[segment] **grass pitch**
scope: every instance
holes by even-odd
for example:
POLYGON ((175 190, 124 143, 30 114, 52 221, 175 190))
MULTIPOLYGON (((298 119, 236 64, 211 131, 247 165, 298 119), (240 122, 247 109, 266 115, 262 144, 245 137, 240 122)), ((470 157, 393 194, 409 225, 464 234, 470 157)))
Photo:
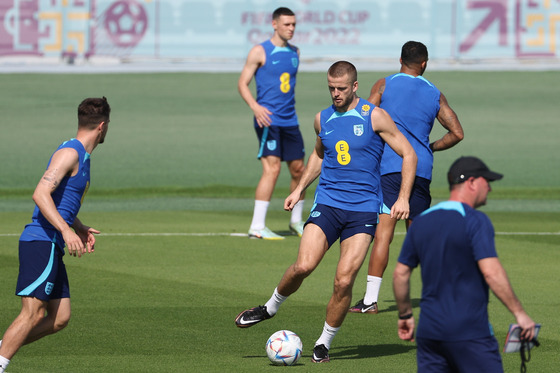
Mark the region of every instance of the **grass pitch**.
MULTIPOLYGON (((330 364, 315 365, 309 362, 313 344, 320 334, 338 255, 336 243, 317 270, 305 281, 301 289, 285 303, 276 317, 247 330, 236 329, 233 320, 240 311, 265 302, 297 253, 298 237, 290 236, 281 242, 265 242, 237 236, 246 233, 250 222, 254 188, 260 175, 260 165, 255 159, 257 145, 249 110, 236 93, 237 74, 177 74, 48 75, 36 74, 0 75, 3 142, 0 152, 3 176, 0 180, 0 334, 19 312, 19 299, 13 295, 18 268, 17 249, 18 234, 30 218, 32 209, 31 192, 45 169, 47 159, 59 143, 75 135, 75 110, 82 97, 107 95, 113 110, 107 142, 94 151, 92 162, 92 185, 80 214, 83 222, 101 230, 95 254, 81 258, 65 257, 71 284, 73 316, 68 329, 22 348, 9 366, 9 372, 166 372, 265 371, 280 369, 269 364, 264 348, 267 338, 278 329, 289 329, 301 335, 305 355, 295 369, 301 371, 369 371, 390 372, 415 370, 415 344, 400 341, 396 334, 396 311, 391 290, 391 275, 405 231, 400 223, 380 296, 379 315, 349 315, 333 343, 330 364)), ((455 148, 435 155, 433 200, 446 199, 445 174, 451 162, 460 155, 478 155, 506 178, 494 184, 488 206, 483 208, 495 222, 497 249, 517 294, 534 320, 543 324, 540 347, 534 350, 527 370, 535 372, 556 372, 559 364, 560 333, 557 314, 559 294, 557 269, 560 263, 560 174, 554 170, 560 159, 556 144, 560 134, 556 90, 560 72, 426 72, 426 76, 445 93, 465 128, 466 139, 455 148)), ((312 115, 330 104, 324 73, 302 73, 298 76, 297 107, 308 154, 314 142, 312 115)), ((274 230, 288 234, 288 214, 282 211, 282 201, 288 190, 287 170, 283 170, 266 223, 274 230)), ((495 297, 490 298, 490 317, 501 347, 513 318, 495 297)), ((366 97, 373 82, 388 73, 360 73, 360 94, 366 97)), ((518 372, 520 361, 518 354, 503 355, 505 372, 518 372)), ((364 294, 366 271, 363 267, 354 288, 354 301, 364 294)), ((413 276, 413 296, 417 315, 420 285, 418 269, 413 276)), ((436 122, 433 138, 443 134, 436 122)))

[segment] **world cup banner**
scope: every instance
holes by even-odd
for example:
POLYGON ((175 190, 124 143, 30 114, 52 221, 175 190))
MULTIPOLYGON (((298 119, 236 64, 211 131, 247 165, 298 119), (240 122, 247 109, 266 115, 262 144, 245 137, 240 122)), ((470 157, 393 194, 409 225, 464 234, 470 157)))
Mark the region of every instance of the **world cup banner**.
MULTIPOLYGON (((11 0, 0 0, 0 57, 27 56, 37 57, 82 58, 101 56, 129 59, 244 59, 252 46, 272 36, 271 15, 278 2, 265 0, 11 0)), ((303 59, 323 59, 341 56, 347 59, 358 58, 398 58, 403 43, 409 40, 419 40, 428 46, 431 59, 451 60, 508 59, 557 59, 560 51, 557 41, 560 18, 560 0, 442 0, 438 1, 412 0, 387 1, 383 0, 331 2, 316 0, 291 0, 288 5, 296 15, 297 27, 292 43, 300 47, 303 59)))

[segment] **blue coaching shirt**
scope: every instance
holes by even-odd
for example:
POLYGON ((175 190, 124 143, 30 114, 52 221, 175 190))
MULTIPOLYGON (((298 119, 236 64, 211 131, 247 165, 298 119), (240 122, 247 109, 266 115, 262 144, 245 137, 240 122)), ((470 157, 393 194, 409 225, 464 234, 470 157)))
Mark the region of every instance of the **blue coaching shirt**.
MULTIPOLYGON (((65 176, 59 185, 52 194, 52 198, 59 213, 68 224, 72 225, 78 213, 90 183, 90 155, 79 140, 72 139, 63 143, 58 147, 57 151, 64 148, 71 148, 76 150, 79 156, 79 168, 77 174, 71 177, 65 176)), ((21 241, 49 241, 55 243, 63 250, 65 243, 60 232, 50 224, 40 211, 35 205, 31 223, 27 224, 20 238, 21 241)))
MULTIPOLYGON (((285 47, 277 47, 269 39, 261 44, 265 51, 266 57, 264 65, 258 68, 255 74, 255 78, 257 94, 257 102, 261 105, 267 108, 272 112, 271 120, 273 126, 296 126, 299 124, 295 109, 295 96, 296 76, 299 65, 298 48, 289 44, 285 47)), ((258 126, 255 121, 255 126, 258 126)))
POLYGON ((321 129, 319 135, 324 147, 324 156, 319 183, 316 190, 315 203, 321 204, 349 211, 379 213, 382 200, 379 165, 381 158, 384 143, 380 136, 373 131, 371 119, 371 113, 375 106, 366 100, 360 98, 357 106, 353 109, 343 113, 336 111, 334 105, 322 111, 320 115, 321 129))
POLYGON ((493 335, 488 318, 487 308, 489 296, 489 288, 476 263, 483 258, 497 257, 494 241, 494 229, 490 220, 485 214, 465 204, 454 201, 446 201, 431 207, 414 220, 406 236, 398 261, 412 268, 421 265, 422 288, 421 311, 418 324, 417 334, 419 338, 447 341, 459 341, 487 337, 493 335))
MULTIPOLYGON (((387 111, 399 129, 406 137, 416 152, 418 159, 416 176, 431 180, 433 163, 433 154, 429 147, 429 136, 440 108, 439 102, 440 98, 440 91, 431 83, 420 75, 416 77, 402 73, 398 73, 385 78, 385 88, 381 97, 380 107, 387 111)), ((381 169, 381 174, 400 173, 402 169, 402 158, 386 145, 384 151, 381 169)))

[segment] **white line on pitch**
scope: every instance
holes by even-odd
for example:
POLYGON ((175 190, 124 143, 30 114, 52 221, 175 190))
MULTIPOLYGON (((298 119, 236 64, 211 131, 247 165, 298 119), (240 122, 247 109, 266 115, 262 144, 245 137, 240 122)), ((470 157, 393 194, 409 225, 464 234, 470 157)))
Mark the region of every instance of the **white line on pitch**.
MULTIPOLYGON (((188 233, 174 232, 176 233, 169 232, 167 233, 163 232, 161 233, 101 233, 100 236, 202 236, 221 236, 242 237, 246 237, 249 235, 245 233, 225 233, 227 232, 219 233, 212 232, 202 233, 188 233)), ((532 236, 555 236, 560 235, 560 232, 495 232, 496 235, 505 236, 520 236, 525 235, 532 236)), ((0 233, 0 237, 7 237, 18 236, 22 233, 0 233)), ((395 235, 405 235, 407 232, 395 232, 395 235)))

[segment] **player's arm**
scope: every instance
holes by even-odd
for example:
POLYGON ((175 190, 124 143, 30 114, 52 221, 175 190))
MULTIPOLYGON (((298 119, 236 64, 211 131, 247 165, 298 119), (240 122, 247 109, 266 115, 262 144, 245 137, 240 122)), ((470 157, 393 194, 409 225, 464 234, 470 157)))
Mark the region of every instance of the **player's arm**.
POLYGON ((385 78, 382 78, 377 81, 372 87, 368 101, 373 104, 379 107, 381 99, 385 86, 385 78))
POLYGON ((61 232, 66 243, 70 255, 81 256, 86 249, 81 239, 64 220, 58 211, 52 198, 52 194, 57 188, 65 176, 71 176, 76 173, 79 167, 79 157, 76 150, 69 148, 64 148, 55 152, 51 159, 49 166, 40 180, 33 194, 33 199, 43 215, 51 224, 56 229, 61 232))
POLYGON ((249 86, 258 68, 265 63, 266 57, 263 47, 259 45, 253 47, 249 53, 245 64, 238 80, 238 90, 241 96, 254 113, 257 123, 261 127, 271 125, 270 115, 272 114, 268 109, 258 104, 251 91, 249 86))
POLYGON ((371 115, 373 129, 379 134, 382 138, 397 154, 403 158, 401 175, 402 177, 401 186, 397 200, 391 209, 391 218, 402 219, 408 219, 410 213, 409 200, 416 173, 417 159, 416 153, 406 138, 397 128, 395 124, 387 112, 379 107, 375 107, 371 115))
POLYGON ((413 269, 404 264, 398 262, 393 273, 393 290, 397 306, 399 316, 398 327, 398 334, 400 339, 413 341, 414 335, 414 328, 415 326, 414 317, 403 319, 400 318, 404 316, 412 315, 412 305, 410 297, 410 277, 413 269))
POLYGON ((484 276, 485 280, 493 292, 515 317, 517 324, 522 328, 521 336, 528 340, 532 340, 535 332, 535 324, 525 311, 521 303, 515 294, 509 280, 505 270, 496 256, 479 260, 478 265, 481 272, 484 276))
POLYGON ((457 115, 449 105, 445 96, 441 92, 440 97, 440 108, 438 112, 437 118, 439 122, 448 132, 441 138, 431 143, 430 148, 432 152, 445 150, 452 147, 464 139, 464 132, 457 115))
POLYGON ((315 118, 314 122, 314 126, 317 137, 314 149, 308 160, 300 181, 296 187, 286 199, 284 205, 285 210, 291 211, 295 205, 300 199, 302 193, 306 190, 308 186, 312 184, 320 174, 324 155, 324 148, 321 140, 318 135, 321 129, 320 122, 320 113, 318 113, 315 118))

